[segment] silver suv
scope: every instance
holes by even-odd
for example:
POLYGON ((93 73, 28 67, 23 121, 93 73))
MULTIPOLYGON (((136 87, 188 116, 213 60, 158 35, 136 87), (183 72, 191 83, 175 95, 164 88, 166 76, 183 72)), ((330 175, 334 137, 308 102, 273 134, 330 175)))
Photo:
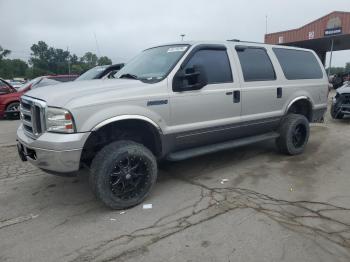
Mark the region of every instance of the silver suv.
POLYGON ((276 139, 277 148, 282 152, 291 155, 303 153, 309 137, 309 122, 322 120, 327 107, 328 81, 322 64, 315 53, 311 50, 236 41, 221 42, 184 42, 158 46, 145 50, 119 71, 113 80, 80 81, 46 87, 28 92, 21 100, 21 115, 22 123, 17 132, 19 154, 22 160, 27 160, 48 173, 71 174, 83 167, 89 167, 91 185, 98 198, 110 208, 121 209, 136 205, 143 201, 150 192, 157 178, 157 162, 164 160, 176 161, 269 139, 276 139))

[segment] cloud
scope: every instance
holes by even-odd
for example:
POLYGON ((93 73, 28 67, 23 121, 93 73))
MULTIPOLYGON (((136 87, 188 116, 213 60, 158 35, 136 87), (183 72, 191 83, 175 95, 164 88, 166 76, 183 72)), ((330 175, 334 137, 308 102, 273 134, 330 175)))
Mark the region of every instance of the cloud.
MULTIPOLYGON (((100 49, 100 55, 106 55, 112 58, 114 62, 126 61, 142 50, 153 45, 180 40, 180 34, 184 33, 187 40, 223 40, 235 38, 256 41, 263 41, 265 30, 265 16, 268 15, 268 28, 270 32, 295 28, 335 10, 348 10, 348 0, 321 1, 317 0, 296 0, 292 1, 268 0, 237 1, 227 0, 216 1, 208 0, 187 0, 168 1, 154 0, 142 1, 131 0, 125 1, 111 0, 0 0, 0 9, 2 13, 0 17, 0 45, 13 51, 13 56, 25 59, 29 57, 31 45, 42 39, 51 46, 64 49, 69 48, 71 52, 81 55, 89 50, 97 53, 100 49), (99 48, 96 47, 95 34, 99 48)), ((343 64, 344 56, 335 55, 335 63, 343 64)))

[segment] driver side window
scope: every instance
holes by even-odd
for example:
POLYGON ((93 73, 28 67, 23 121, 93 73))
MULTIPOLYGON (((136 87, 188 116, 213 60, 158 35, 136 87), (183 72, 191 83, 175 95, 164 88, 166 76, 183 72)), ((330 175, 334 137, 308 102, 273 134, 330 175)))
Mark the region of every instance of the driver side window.
POLYGON ((233 82, 232 72, 228 56, 226 50, 215 50, 207 49, 209 50, 203 49, 205 50, 200 50, 195 53, 190 59, 184 68, 184 71, 187 72, 193 70, 193 66, 200 66, 204 69, 207 78, 208 84, 227 83, 233 82))

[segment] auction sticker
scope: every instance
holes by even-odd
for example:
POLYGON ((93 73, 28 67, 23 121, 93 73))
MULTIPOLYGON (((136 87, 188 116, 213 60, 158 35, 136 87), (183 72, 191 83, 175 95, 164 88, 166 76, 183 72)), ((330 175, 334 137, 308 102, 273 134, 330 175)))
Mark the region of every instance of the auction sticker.
POLYGON ((169 48, 167 52, 169 53, 172 52, 182 52, 186 50, 187 46, 180 46, 178 47, 173 47, 169 48))

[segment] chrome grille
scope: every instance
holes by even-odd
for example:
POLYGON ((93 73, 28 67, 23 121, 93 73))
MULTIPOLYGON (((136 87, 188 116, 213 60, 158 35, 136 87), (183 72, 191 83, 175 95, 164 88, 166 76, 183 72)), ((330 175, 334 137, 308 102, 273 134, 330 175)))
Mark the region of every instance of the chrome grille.
POLYGON ((344 98, 343 104, 345 104, 350 105, 350 94, 346 93, 347 94, 343 94, 344 98))
POLYGON ((29 97, 23 96, 20 102, 20 115, 24 130, 26 134, 30 137, 35 139, 41 135, 45 130, 45 111, 46 103, 43 101, 29 97))

